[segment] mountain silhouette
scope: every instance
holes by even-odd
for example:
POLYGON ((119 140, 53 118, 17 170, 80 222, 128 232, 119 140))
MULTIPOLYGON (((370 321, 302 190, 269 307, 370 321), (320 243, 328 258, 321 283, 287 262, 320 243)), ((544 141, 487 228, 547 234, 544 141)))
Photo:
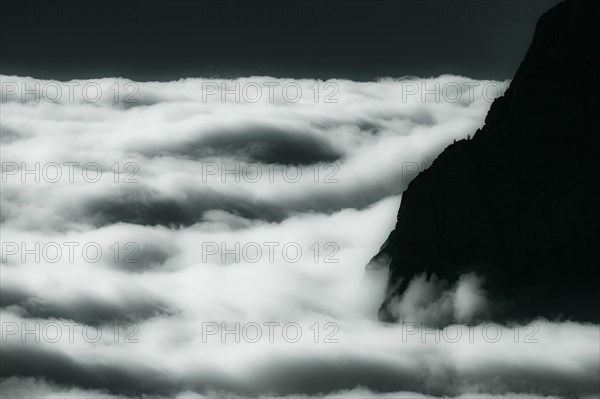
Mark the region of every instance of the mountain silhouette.
POLYGON ((482 128, 469 140, 461 140, 447 147, 428 168, 414 179, 403 194, 395 228, 371 263, 384 260, 389 264, 387 291, 379 312, 380 320, 397 321, 403 318, 394 308, 415 278, 446 287, 456 285, 462 276, 473 274, 480 277, 489 308, 482 317, 495 320, 520 321, 538 317, 599 322, 600 316, 597 306, 600 302, 600 94, 600 1, 568 0, 547 11, 538 21, 532 42, 505 95, 493 102, 482 128))

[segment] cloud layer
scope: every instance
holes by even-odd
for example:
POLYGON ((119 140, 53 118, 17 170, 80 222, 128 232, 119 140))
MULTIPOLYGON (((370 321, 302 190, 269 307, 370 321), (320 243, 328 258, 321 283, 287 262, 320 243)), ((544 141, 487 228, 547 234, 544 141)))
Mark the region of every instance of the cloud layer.
POLYGON ((445 287, 443 282, 415 281, 417 296, 404 298, 397 311, 429 324, 432 312, 464 323, 442 331, 415 324, 385 325, 375 317, 385 289, 385 267, 364 274, 364 268, 394 226, 401 193, 413 177, 453 140, 461 140, 481 126, 491 101, 508 82, 475 82, 463 77, 387 79, 375 82, 285 80, 261 77, 224 81, 133 82, 118 78, 95 81, 50 82, 2 75, 2 298, 2 391, 10 396, 113 397, 140 396, 212 397, 217 396, 428 397, 437 395, 491 397, 543 397, 597 394, 599 326, 537 320, 528 326, 468 325, 485 307, 485 292, 479 276, 467 276, 455 287, 445 287), (39 92, 22 97, 24 87, 39 92))

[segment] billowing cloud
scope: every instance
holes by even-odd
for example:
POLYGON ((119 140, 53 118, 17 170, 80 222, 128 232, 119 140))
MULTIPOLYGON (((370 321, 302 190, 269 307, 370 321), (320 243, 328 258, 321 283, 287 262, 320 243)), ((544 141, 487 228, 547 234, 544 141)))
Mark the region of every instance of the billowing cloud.
POLYGON ((488 300, 485 295, 484 284, 484 278, 473 273, 469 273, 461 276, 455 284, 451 286, 444 280, 440 279, 434 274, 428 278, 424 273, 413 278, 408 284, 406 289, 400 297, 393 298, 387 309, 394 318, 406 321, 424 323, 430 325, 445 325, 451 323, 459 323, 472 322, 488 315, 488 300))
POLYGON ((377 310, 385 293, 386 264, 383 258, 365 274, 365 267, 394 226, 401 193, 413 177, 454 140, 461 140, 481 126, 491 101, 508 82, 475 82, 463 77, 387 79, 375 82, 284 80, 262 77, 223 81, 132 82, 124 79, 54 82, 2 75, 2 277, 0 281, 2 329, 1 392, 12 397, 275 397, 430 397, 444 395, 460 397, 554 397, 595 395, 598 387, 598 325, 532 319, 529 325, 470 324, 488 307, 483 276, 465 275, 455 287, 439 281, 416 280, 397 306, 406 323, 391 325, 377 321, 377 310), (22 97, 14 89, 38 84, 43 95, 22 97), (441 321, 459 323, 436 328, 441 321), (103 93, 96 101, 95 84, 103 93))

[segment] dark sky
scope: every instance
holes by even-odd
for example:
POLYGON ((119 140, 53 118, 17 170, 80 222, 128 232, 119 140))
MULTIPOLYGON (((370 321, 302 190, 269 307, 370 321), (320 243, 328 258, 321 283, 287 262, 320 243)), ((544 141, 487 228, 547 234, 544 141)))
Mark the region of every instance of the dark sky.
POLYGON ((0 73, 52 79, 123 77, 139 80, 169 80, 184 77, 229 77, 261 75, 289 78, 347 78, 357 80, 369 80, 379 77, 413 75, 425 77, 446 73, 459 74, 475 78, 503 79, 512 77, 530 42, 537 18, 559 0, 512 0, 450 1, 389 0, 362 1, 314 0, 281 2, 272 0, 204 1, 99 1, 1 1, 0 73))

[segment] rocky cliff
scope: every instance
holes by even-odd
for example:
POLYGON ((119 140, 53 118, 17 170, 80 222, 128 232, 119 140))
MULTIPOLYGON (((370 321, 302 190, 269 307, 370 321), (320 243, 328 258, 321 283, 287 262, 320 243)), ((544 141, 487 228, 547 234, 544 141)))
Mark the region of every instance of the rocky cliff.
POLYGON ((547 12, 538 21, 532 43, 508 90, 492 104, 483 128, 479 129, 471 140, 462 140, 446 148, 430 167, 415 178, 403 194, 395 228, 374 260, 390 259, 386 298, 380 309, 380 318, 388 321, 406 317, 396 307, 415 277, 430 281, 434 280, 451 286, 470 273, 479 276, 489 306, 480 316, 497 320, 522 320, 541 316, 550 318, 599 321, 600 243, 600 2, 591 0, 567 0, 547 12))

